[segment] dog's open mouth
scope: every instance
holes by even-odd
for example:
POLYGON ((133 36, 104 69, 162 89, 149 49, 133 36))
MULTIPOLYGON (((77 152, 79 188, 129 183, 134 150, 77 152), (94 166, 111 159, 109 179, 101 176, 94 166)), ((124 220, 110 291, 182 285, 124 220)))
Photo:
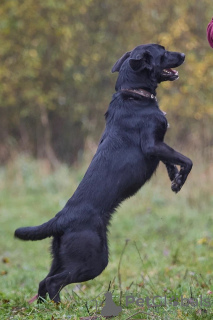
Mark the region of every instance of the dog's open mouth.
POLYGON ((172 81, 178 79, 179 77, 178 71, 174 69, 169 68, 167 69, 163 69, 162 73, 161 71, 161 77, 163 81, 168 80, 172 81))

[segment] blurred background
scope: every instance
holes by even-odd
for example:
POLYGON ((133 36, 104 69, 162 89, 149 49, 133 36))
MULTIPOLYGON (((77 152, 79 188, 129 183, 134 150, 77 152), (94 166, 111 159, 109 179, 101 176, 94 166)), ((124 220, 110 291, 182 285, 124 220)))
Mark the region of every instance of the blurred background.
POLYGON ((99 0, 59 0, 2 0, 0 7, 0 35, 1 39, 0 54, 1 58, 0 77, 0 164, 5 165, 9 161, 13 161, 21 154, 45 160, 52 170, 62 163, 71 165, 82 160, 86 151, 94 152, 104 126, 104 116, 113 93, 117 74, 111 74, 111 67, 122 54, 140 44, 151 43, 158 43, 170 50, 184 52, 186 56, 185 64, 179 68, 180 79, 174 83, 162 83, 158 90, 158 98, 161 108, 166 111, 171 128, 167 134, 166 141, 180 150, 187 149, 189 154, 202 155, 203 161, 211 161, 213 153, 213 51, 206 40, 206 28, 213 15, 213 5, 212 0, 199 1, 195 0, 124 0, 120 1, 110 0, 105 1, 99 0))
MULTIPOLYGON (((207 0, 79 0, 1 0, 0 7, 0 186, 0 283, 0 319, 11 319, 20 315, 20 319, 42 319, 58 319, 71 314, 79 308, 81 314, 89 315, 81 303, 108 290, 109 283, 120 288, 118 273, 118 266, 126 239, 131 239, 122 258, 121 268, 122 286, 124 291, 134 287, 138 295, 181 295, 192 296, 213 294, 212 270, 213 248, 213 160, 213 49, 209 46, 206 35, 206 29, 213 16, 213 0, 207 0), (174 82, 166 82, 159 85, 157 96, 161 110, 166 111, 170 127, 164 141, 193 160, 194 166, 181 192, 176 195, 170 189, 171 184, 162 163, 155 176, 131 199, 125 202, 114 216, 109 235, 110 249, 110 264, 100 277, 83 285, 85 292, 77 291, 83 300, 74 300, 73 285, 63 293, 63 301, 68 301, 68 305, 48 311, 35 306, 23 308, 23 302, 35 295, 39 281, 45 277, 50 263, 49 240, 30 242, 15 240, 13 236, 15 228, 28 225, 38 225, 52 218, 65 204, 75 190, 82 178, 95 151, 105 125, 104 116, 113 95, 117 73, 111 74, 112 65, 126 52, 144 43, 158 43, 170 50, 186 53, 185 63, 178 68, 180 79, 174 82)), ((172 308, 169 319, 197 319, 197 311, 184 317, 172 308)), ((208 319, 212 319, 213 308, 208 310, 208 319)), ((131 314, 127 309, 126 319, 131 314)))

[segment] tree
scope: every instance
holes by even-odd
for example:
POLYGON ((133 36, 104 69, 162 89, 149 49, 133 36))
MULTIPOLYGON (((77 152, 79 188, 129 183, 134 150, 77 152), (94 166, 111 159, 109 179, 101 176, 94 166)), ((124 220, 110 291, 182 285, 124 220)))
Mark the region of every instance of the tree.
MULTIPOLYGON (((212 52, 207 43, 205 32, 207 24, 210 19, 209 12, 213 7, 211 0, 205 0, 200 3, 196 1, 156 0, 130 0, 117 1, 85 0, 80 1, 72 0, 59 1, 55 0, 3 0, 0 9, 1 14, 0 31, 2 42, 0 50, 2 64, 0 75, 0 115, 1 119, 0 134, 0 160, 5 161, 14 150, 31 152, 35 157, 47 157, 55 168, 59 160, 71 163, 78 157, 79 150, 83 150, 86 137, 91 136, 97 141, 103 128, 104 122, 104 115, 113 92, 116 75, 110 75, 110 70, 115 61, 126 51, 130 50, 140 43, 158 42, 172 50, 182 51, 186 53, 186 64, 180 68, 180 80, 175 84, 163 84, 159 90, 160 104, 168 110, 171 121, 178 120, 178 128, 172 130, 171 139, 175 138, 181 140, 188 135, 188 140, 197 142, 199 138, 194 130, 204 126, 207 120, 211 123, 212 107, 212 81, 213 63, 212 52)), ((205 130, 205 145, 211 144, 210 130, 205 130)))

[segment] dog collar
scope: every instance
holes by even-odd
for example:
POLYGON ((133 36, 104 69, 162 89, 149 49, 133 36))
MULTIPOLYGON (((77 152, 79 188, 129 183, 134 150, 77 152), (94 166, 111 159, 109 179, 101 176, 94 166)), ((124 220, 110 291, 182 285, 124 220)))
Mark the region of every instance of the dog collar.
POLYGON ((154 99, 156 102, 157 100, 157 99, 155 95, 143 89, 121 89, 121 91, 125 91, 135 93, 147 98, 154 99))

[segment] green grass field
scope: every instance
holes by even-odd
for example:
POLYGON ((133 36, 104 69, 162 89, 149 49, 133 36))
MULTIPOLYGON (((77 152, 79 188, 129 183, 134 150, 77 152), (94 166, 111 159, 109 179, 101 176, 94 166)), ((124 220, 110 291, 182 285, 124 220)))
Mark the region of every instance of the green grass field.
POLYGON ((186 184, 178 195, 172 193, 165 168, 161 165, 153 179, 143 187, 137 195, 122 204, 113 217, 109 235, 110 260, 107 268, 100 276, 93 280, 79 285, 73 283, 61 291, 62 304, 56 305, 48 300, 40 305, 27 303, 29 299, 36 294, 39 281, 43 279, 47 274, 51 259, 49 252, 50 239, 36 242, 24 242, 13 238, 13 233, 16 228, 21 226, 42 224, 56 214, 62 207, 71 195, 82 178, 86 168, 85 164, 80 168, 68 168, 63 166, 54 173, 50 173, 48 165, 43 162, 35 162, 25 157, 19 157, 15 162, 11 163, 5 168, 0 168, 0 319, 46 319, 50 320, 87 318, 94 319, 100 312, 105 303, 104 293, 108 290, 112 292, 114 302, 123 308, 117 319, 213 319, 213 283, 212 279, 213 273, 212 263, 213 259, 213 217, 212 213, 213 199, 212 191, 213 187, 213 173, 210 165, 201 165, 201 161, 194 161, 194 167, 186 184), (125 306, 129 295, 135 298, 135 302, 125 306), (166 305, 157 307, 164 300, 166 296, 166 305), (144 303, 139 304, 138 298, 144 299, 144 303), (160 297, 152 301, 155 296, 160 297))

